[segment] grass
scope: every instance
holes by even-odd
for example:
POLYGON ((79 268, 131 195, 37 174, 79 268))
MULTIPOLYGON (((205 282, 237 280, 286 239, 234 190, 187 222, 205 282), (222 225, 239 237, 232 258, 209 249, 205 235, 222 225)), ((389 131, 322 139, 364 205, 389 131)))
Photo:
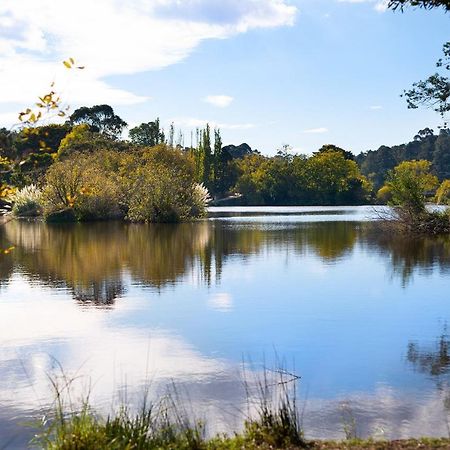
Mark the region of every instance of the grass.
POLYGON ((342 441, 308 441, 304 438, 299 411, 296 402, 296 384, 299 377, 284 371, 275 371, 276 376, 264 370, 263 378, 253 383, 245 382, 249 407, 253 403, 255 414, 245 422, 242 432, 231 436, 225 435, 218 435, 212 438, 206 438, 204 423, 194 421, 187 412, 175 389, 155 403, 148 402, 148 392, 144 396, 144 403, 138 411, 133 412, 124 405, 115 413, 105 418, 97 414, 89 403, 89 396, 82 400, 78 409, 71 400, 71 389, 72 381, 63 376, 63 383, 51 380, 56 393, 53 411, 48 418, 42 421, 39 433, 31 443, 34 448, 50 450, 270 450, 274 449, 293 450, 313 449, 324 450, 338 449, 343 450, 402 450, 425 449, 450 449, 450 439, 431 439, 384 441, 349 439, 342 441))

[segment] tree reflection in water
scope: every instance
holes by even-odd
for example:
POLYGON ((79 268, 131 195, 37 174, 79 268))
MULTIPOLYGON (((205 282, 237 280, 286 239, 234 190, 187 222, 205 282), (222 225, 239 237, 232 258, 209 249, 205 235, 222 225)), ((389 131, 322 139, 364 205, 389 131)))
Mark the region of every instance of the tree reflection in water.
POLYGON ((450 338, 445 327, 444 331, 438 339, 432 349, 421 348, 417 343, 411 342, 408 344, 407 359, 412 365, 415 370, 430 376, 435 380, 437 389, 442 395, 442 399, 444 410, 446 414, 446 422, 449 435, 450 435, 450 381, 449 377, 450 371, 450 338))
POLYGON ((450 240, 446 238, 434 238, 410 239, 404 236, 386 234, 375 223, 337 222, 298 223, 285 222, 281 218, 279 223, 249 222, 239 223, 217 220, 175 225, 134 225, 119 223, 98 223, 67 225, 47 225, 43 223, 11 222, 0 229, 0 242, 3 247, 15 246, 14 251, 0 259, 0 283, 5 284, 15 271, 50 287, 67 287, 72 293, 73 297, 83 304, 112 305, 117 297, 123 296, 130 283, 146 286, 159 290, 182 281, 185 276, 197 277, 197 282, 208 285, 220 282, 224 265, 229 257, 239 257, 243 265, 254 255, 273 252, 283 252, 294 257, 312 255, 318 258, 325 264, 335 264, 351 255, 356 250, 376 253, 388 259, 392 274, 401 278, 405 286, 416 270, 424 272, 431 271, 437 266, 442 271, 448 271, 450 266, 450 240))

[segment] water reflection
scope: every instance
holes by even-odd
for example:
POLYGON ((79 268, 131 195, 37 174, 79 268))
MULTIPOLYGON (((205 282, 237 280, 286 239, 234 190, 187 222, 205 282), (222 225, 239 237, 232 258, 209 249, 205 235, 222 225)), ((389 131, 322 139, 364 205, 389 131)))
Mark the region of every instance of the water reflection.
POLYGON ((417 342, 410 342, 408 346, 407 358, 416 370, 434 377, 438 377, 449 373, 450 369, 450 340, 448 335, 444 332, 439 338, 432 349, 423 349, 417 342))
POLYGON ((324 220, 315 209, 299 217, 295 209, 288 217, 273 213, 267 220, 260 211, 250 217, 240 210, 238 220, 232 215, 181 225, 133 225, 106 223, 51 227, 41 223, 11 222, 0 229, 1 248, 16 246, 10 254, 0 257, 0 448, 14 417, 29 417, 51 398, 46 375, 58 360, 67 371, 91 377, 100 403, 110 405, 112 392, 125 391, 136 396, 150 376, 155 391, 173 380, 188 391, 194 410, 206 415, 215 431, 234 431, 243 418, 237 413, 246 407, 239 371, 242 358, 248 356, 257 364, 273 350, 295 364, 302 378, 301 391, 306 395, 305 428, 309 437, 343 438, 342 403, 347 401, 355 415, 360 436, 406 437, 421 434, 441 435, 446 430, 444 421, 446 389, 436 389, 438 378, 444 387, 449 373, 449 337, 435 325, 450 320, 447 295, 450 263, 449 239, 411 239, 387 234, 374 223, 360 220, 347 210, 344 221, 337 211, 327 211, 324 220), (442 337, 436 347, 416 344, 440 333, 442 337), (405 351, 409 343, 409 364, 405 365, 405 351))
POLYGON ((218 220, 179 225, 126 225, 119 223, 102 223, 66 226, 52 226, 41 223, 11 222, 1 229, 1 243, 2 247, 15 246, 14 250, 0 260, 0 281, 4 284, 16 270, 27 275, 31 279, 52 287, 65 286, 71 290, 74 298, 82 304, 111 305, 115 299, 124 295, 128 276, 132 283, 150 286, 159 290, 179 282, 187 275, 197 276, 197 282, 206 284, 219 283, 226 260, 237 256, 244 262, 251 256, 274 252, 285 252, 292 256, 313 255, 326 264, 335 264, 351 255, 355 248, 366 248, 368 252, 377 253, 388 261, 391 275, 400 278, 405 286, 416 271, 429 274, 436 266, 443 272, 448 272, 450 267, 450 238, 409 238, 387 234, 374 223, 337 222, 311 223, 247 223, 231 224, 225 221, 218 220))

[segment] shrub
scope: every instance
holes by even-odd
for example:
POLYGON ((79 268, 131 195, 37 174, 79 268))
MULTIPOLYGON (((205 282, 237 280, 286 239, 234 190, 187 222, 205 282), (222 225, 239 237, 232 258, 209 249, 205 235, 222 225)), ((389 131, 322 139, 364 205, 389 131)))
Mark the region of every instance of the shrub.
POLYGON ((391 204, 409 210, 412 215, 420 215, 425 212, 426 192, 435 189, 438 181, 437 177, 430 173, 431 162, 423 160, 414 161, 405 161, 396 166, 393 171, 389 174, 387 185, 391 189, 392 197, 391 204))
POLYGON ((32 184, 21 189, 10 195, 9 199, 13 204, 12 210, 13 214, 17 217, 34 217, 40 215, 42 211, 42 204, 43 200, 42 191, 36 185, 32 184))
POLYGON ((79 220, 91 220, 117 218, 121 216, 119 204, 119 190, 112 174, 105 171, 99 162, 99 158, 75 154, 71 158, 56 162, 48 171, 46 177, 46 186, 44 190, 44 215, 48 218, 55 214, 67 209, 73 209, 73 217, 79 220))
POLYGON ((205 213, 209 195, 205 188, 194 183, 192 165, 188 158, 179 151, 161 145, 153 148, 131 153, 108 150, 99 151, 93 154, 85 153, 76 153, 56 162, 47 172, 44 194, 45 204, 44 212, 46 217, 71 217, 71 214, 60 214, 67 209, 73 210, 72 216, 79 220, 88 220, 118 218, 125 218, 134 222, 178 222, 201 216, 205 213))
POLYGON ((175 150, 164 145, 160 145, 152 148, 147 148, 142 151, 129 154, 123 160, 121 171, 122 182, 124 189, 123 201, 127 210, 127 219, 134 222, 179 222, 202 216, 206 210, 206 206, 202 201, 203 197, 199 195, 199 191, 194 182, 194 170, 191 160, 179 150, 175 150))
POLYGON ((441 184, 437 190, 436 193, 435 199, 437 204, 450 204, 450 180, 446 179, 441 184))

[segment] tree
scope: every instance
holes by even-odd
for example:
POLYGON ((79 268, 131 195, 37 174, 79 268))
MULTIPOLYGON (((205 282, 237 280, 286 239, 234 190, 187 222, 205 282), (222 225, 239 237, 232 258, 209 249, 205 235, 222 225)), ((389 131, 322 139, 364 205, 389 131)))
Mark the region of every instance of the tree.
POLYGON ((428 127, 422 130, 419 130, 416 136, 414 136, 414 140, 417 141, 421 141, 429 137, 434 135, 434 131, 428 127))
POLYGON ((165 142, 165 136, 163 131, 160 127, 160 122, 158 117, 155 121, 144 123, 136 127, 132 128, 129 132, 129 136, 132 142, 137 145, 152 147, 161 144, 165 142))
POLYGON ((361 203, 368 194, 369 186, 368 182, 360 173, 356 162, 345 158, 341 151, 324 151, 316 154, 308 160, 306 164, 307 184, 309 190, 319 204, 332 204, 361 203))
POLYGON ((123 151, 129 150, 131 146, 130 142, 112 139, 106 135, 91 131, 91 127, 87 124, 81 124, 73 127, 72 131, 66 135, 64 139, 61 140, 58 151, 58 158, 65 158, 71 154, 76 153, 94 153, 99 151, 108 149, 112 150, 123 151))
POLYGON ((355 158, 352 152, 348 151, 345 150, 333 144, 325 144, 316 152, 313 153, 315 154, 319 154, 325 152, 341 152, 345 159, 352 160, 356 159, 355 158))
POLYGON ((388 4, 388 8, 395 10, 399 9, 402 10, 407 6, 424 8, 425 9, 431 9, 437 7, 443 7, 446 11, 450 11, 450 0, 389 0, 388 4))
POLYGON ((402 207, 406 211, 413 216, 419 216, 424 214, 426 210, 425 205, 427 192, 435 189, 438 183, 438 178, 430 173, 431 162, 423 160, 405 161, 394 168, 390 173, 386 184, 390 189, 392 196, 391 205, 402 207))
POLYGON ((91 127, 91 131, 100 133, 112 139, 119 139, 124 128, 127 127, 127 123, 114 113, 114 111, 112 107, 108 105, 96 105, 91 107, 83 107, 76 109, 69 118, 69 123, 72 125, 87 124, 91 127))
POLYGON ((212 178, 213 161, 211 145, 210 128, 209 124, 207 124, 205 129, 203 130, 202 135, 203 162, 203 182, 209 189, 212 178))
POLYGON ((14 143, 15 138, 17 133, 13 133, 9 130, 5 128, 0 128, 0 157, 11 159, 14 159, 16 156, 16 149, 14 143))
POLYGON ((436 174, 438 174, 441 179, 450 178, 450 130, 446 129, 442 129, 439 135, 436 140, 435 145, 435 151, 433 155, 433 168, 436 174))
MULTIPOLYGON (((414 83, 412 89, 404 92, 409 109, 416 109, 420 106, 432 109, 440 114, 444 118, 446 114, 450 111, 450 78, 440 73, 436 73, 424 80, 414 83)), ((443 46, 444 57, 439 60, 436 64, 437 67, 447 71, 450 71, 450 41, 443 46)))
MULTIPOLYGON (((403 92, 408 104, 408 108, 413 109, 423 106, 430 108, 439 113, 444 118, 445 114, 450 111, 450 79, 446 76, 439 73, 436 73, 425 80, 414 83, 412 89, 403 92)), ((450 11, 450 0, 389 0, 388 4, 388 8, 395 10, 399 9, 403 11, 404 7, 409 6, 430 9, 439 7, 443 7, 446 12, 450 11)), ((436 64, 437 68, 442 68, 446 70, 450 70, 450 42, 446 42, 443 48, 444 57, 439 60, 436 64)))

